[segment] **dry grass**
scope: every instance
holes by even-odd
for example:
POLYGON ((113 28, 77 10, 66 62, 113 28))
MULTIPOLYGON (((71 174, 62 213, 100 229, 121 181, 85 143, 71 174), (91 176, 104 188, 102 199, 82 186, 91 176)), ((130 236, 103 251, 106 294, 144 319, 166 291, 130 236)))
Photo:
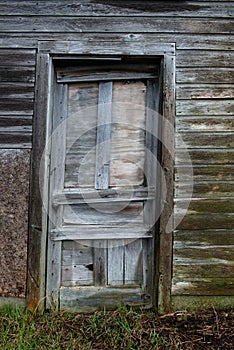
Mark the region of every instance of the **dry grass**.
POLYGON ((81 350, 96 349, 104 350, 117 349, 140 349, 144 350, 149 349, 168 350, 172 349, 183 350, 192 350, 213 349, 226 350, 234 348, 234 310, 208 310, 191 314, 185 313, 174 313, 160 317, 151 312, 136 311, 124 307, 112 312, 99 312, 89 315, 75 314, 64 312, 49 312, 42 315, 33 315, 21 308, 14 308, 6 307, 0 310, 0 349, 54 349, 58 350, 73 349, 81 350))

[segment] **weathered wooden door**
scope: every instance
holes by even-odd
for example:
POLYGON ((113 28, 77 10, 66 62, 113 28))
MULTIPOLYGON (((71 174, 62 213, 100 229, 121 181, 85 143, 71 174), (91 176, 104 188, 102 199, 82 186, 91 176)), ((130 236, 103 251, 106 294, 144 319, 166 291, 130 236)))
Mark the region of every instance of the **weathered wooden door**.
POLYGON ((53 115, 53 127, 51 140, 50 189, 49 224, 47 262, 47 302, 62 308, 69 308, 84 311, 107 307, 114 307, 119 304, 142 305, 151 306, 154 289, 154 262, 155 250, 154 235, 156 216, 156 183, 158 148, 157 134, 158 126, 159 92, 156 66, 146 69, 133 64, 121 66, 116 69, 103 69, 103 62, 100 68, 96 63, 90 72, 85 67, 68 69, 58 68, 54 90, 53 115))

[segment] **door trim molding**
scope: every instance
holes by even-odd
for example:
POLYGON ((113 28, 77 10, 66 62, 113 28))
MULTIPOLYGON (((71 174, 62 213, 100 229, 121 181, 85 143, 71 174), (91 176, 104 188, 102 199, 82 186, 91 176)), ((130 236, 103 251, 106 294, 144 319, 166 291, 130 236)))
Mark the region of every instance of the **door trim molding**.
POLYGON ((159 43, 152 35, 119 35, 114 39, 109 35, 96 36, 92 41, 84 34, 80 34, 75 41, 42 41, 38 43, 38 50, 36 68, 36 80, 33 131, 33 139, 30 186, 30 201, 29 224, 27 284, 27 309, 42 311, 45 307, 46 262, 48 207, 49 191, 48 184, 50 157, 50 149, 49 138, 51 131, 51 112, 53 96, 53 88, 55 81, 54 62, 62 59, 68 61, 80 57, 87 60, 91 57, 102 57, 114 58, 121 56, 157 57, 161 59, 161 67, 160 72, 162 83, 162 113, 163 117, 162 134, 162 151, 161 166, 163 170, 167 191, 162 212, 158 224, 158 233, 156 238, 155 261, 156 268, 154 281, 155 291, 153 296, 155 309, 160 313, 164 313, 170 310, 172 270, 172 243, 173 221, 174 137, 175 105, 175 43, 159 43))

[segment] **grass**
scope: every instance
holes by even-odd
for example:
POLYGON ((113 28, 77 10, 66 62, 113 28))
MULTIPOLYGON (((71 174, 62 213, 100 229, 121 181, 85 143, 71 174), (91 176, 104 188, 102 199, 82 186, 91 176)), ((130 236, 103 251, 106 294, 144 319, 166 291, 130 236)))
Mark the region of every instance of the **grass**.
POLYGON ((79 350, 98 349, 102 350, 111 349, 137 350, 156 349, 154 350, 215 349, 224 350, 233 348, 233 332, 234 310, 216 312, 215 310, 210 310, 196 314, 172 314, 160 317, 150 312, 137 311, 126 307, 119 307, 117 311, 107 312, 99 312, 89 315, 85 315, 66 312, 48 312, 43 315, 33 315, 21 307, 3 307, 0 311, 0 349, 12 350, 57 349, 55 350, 75 349, 79 350))

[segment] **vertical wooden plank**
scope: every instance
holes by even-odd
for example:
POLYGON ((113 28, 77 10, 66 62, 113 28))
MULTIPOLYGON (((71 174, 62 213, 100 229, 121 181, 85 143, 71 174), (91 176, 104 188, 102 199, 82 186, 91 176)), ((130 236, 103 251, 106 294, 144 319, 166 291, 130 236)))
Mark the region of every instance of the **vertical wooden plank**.
POLYGON ((27 283, 27 308, 32 311, 39 310, 43 310, 44 306, 45 294, 46 245, 47 229, 47 212, 48 194, 47 190, 48 186, 47 181, 49 159, 46 154, 42 162, 43 153, 47 139, 47 134, 50 133, 51 123, 46 121, 46 117, 50 109, 50 87, 52 84, 52 64, 49 55, 45 54, 38 54, 37 59, 37 65, 35 95, 34 120, 33 131, 33 140, 31 168, 30 189, 29 229, 28 248, 28 260, 27 283), (44 208, 42 205, 42 195, 43 196, 44 208))
MULTIPOLYGON (((61 84, 56 84, 55 87, 53 107, 53 126, 51 152, 51 166, 50 189, 50 198, 53 198, 53 193, 56 191, 62 191, 64 187, 65 159, 66 145, 66 129, 67 107, 67 96, 68 94, 67 85, 61 84)), ((50 202, 49 213, 49 228, 47 254, 47 282, 46 299, 48 307, 52 306, 58 308, 59 306, 59 290, 61 283, 61 242, 52 242, 50 238, 50 233, 53 228, 62 226, 63 218, 63 204, 54 208, 50 202)))
MULTIPOLYGON (((146 111, 146 135, 145 158, 145 179, 147 187, 156 189, 156 185, 158 172, 158 161, 159 155, 158 148, 159 142, 158 138, 159 128, 159 118, 160 120, 159 111, 159 79, 155 80, 150 80, 147 82, 146 111)), ((156 206, 156 200, 152 201, 146 201, 144 209, 144 219, 145 223, 149 225, 153 228, 155 223, 159 216, 158 206, 156 206)), ((155 196, 158 196, 157 192, 155 196)))
POLYGON ((106 284, 107 282, 107 241, 105 240, 95 240, 97 241, 93 241, 94 251, 94 282, 95 286, 102 286, 106 284))
POLYGON ((124 284, 125 274, 124 268, 125 266, 124 262, 125 258, 125 241, 123 240, 112 240, 108 241, 108 285, 122 285, 124 284))
POLYGON ((97 132, 96 158, 96 160, 95 189, 108 189, 109 183, 110 161, 110 146, 111 128, 112 98, 112 82, 100 82, 99 85, 98 113, 97 132))
POLYGON ((93 83, 94 82, 89 83, 72 84, 69 85, 68 104, 67 134, 65 176, 65 187, 88 187, 93 188, 95 183, 96 141, 97 113, 98 115, 98 99, 99 87, 97 82, 93 83))
POLYGON ((125 267, 124 268, 125 273, 124 280, 124 284, 129 285, 133 284, 137 284, 142 285, 143 279, 143 275, 142 260, 143 256, 142 247, 142 239, 138 239, 128 244, 126 244, 125 249, 125 259, 124 263, 125 267))
POLYGON ((166 185, 166 195, 164 199, 164 205, 160 219, 160 232, 157 243, 159 247, 157 260, 158 264, 157 273, 157 304, 158 302, 157 308, 159 313, 165 313, 170 310, 172 273, 172 245, 173 223, 173 204, 174 182, 174 132, 175 110, 175 56, 172 54, 164 54, 163 71, 163 109, 164 125, 162 131, 162 159, 161 163, 164 170, 164 174, 166 185))
POLYGON ((159 142, 160 120, 161 117, 160 112, 160 91, 161 79, 156 79, 154 80, 149 80, 147 83, 146 110, 146 136, 145 169, 145 174, 147 186, 155 189, 156 193, 155 200, 146 202, 144 208, 144 222, 148 224, 153 232, 153 238, 149 240, 144 239, 142 243, 143 249, 143 255, 142 259, 143 263, 143 286, 146 297, 150 298, 149 296, 156 293, 154 284, 153 271, 157 268, 154 264, 155 260, 155 249, 160 249, 154 245, 156 232, 158 227, 156 224, 160 215, 160 207, 161 200, 160 195, 159 172, 160 153, 159 142))

